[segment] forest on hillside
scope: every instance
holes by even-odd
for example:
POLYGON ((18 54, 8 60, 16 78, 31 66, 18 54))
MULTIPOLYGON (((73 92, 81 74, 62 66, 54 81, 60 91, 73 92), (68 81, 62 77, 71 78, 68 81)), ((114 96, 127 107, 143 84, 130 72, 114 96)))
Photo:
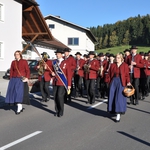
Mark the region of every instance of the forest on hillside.
POLYGON ((90 30, 96 38, 98 43, 96 45, 96 50, 105 48, 118 46, 123 45, 140 45, 149 46, 150 44, 150 15, 148 14, 145 16, 141 16, 139 15, 135 17, 131 17, 126 20, 115 22, 117 23, 111 24, 104 24, 103 26, 91 27, 90 26, 90 30))

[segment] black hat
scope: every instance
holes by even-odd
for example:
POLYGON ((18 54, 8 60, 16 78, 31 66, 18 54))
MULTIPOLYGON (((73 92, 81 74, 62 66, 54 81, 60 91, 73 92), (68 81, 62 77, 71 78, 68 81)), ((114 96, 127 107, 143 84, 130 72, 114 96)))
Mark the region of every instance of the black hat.
POLYGON ((49 55, 45 52, 44 52, 42 53, 40 54, 42 55, 49 55))
POLYGON ((66 48, 65 47, 64 52, 70 52, 72 50, 68 48, 66 48))
POLYGON ((114 54, 110 54, 109 57, 115 57, 115 55, 114 54))
POLYGON ((139 49, 134 45, 132 45, 130 49, 139 49))
POLYGON ((40 54, 43 56, 41 57, 50 58, 50 56, 46 53, 48 52, 44 52, 40 54))
POLYGON ((102 52, 98 54, 99 57, 103 57, 104 55, 102 52))
POLYGON ((130 52, 130 50, 129 49, 125 49, 124 52, 125 53, 126 52, 130 52))
POLYGON ((95 52, 93 51, 89 51, 89 54, 87 55, 95 55, 95 52))
POLYGON ((84 54, 83 57, 88 58, 88 55, 86 54, 84 54))
POLYGON ((63 49, 58 49, 54 52, 56 53, 60 53, 63 54, 64 53, 63 49))
POLYGON ((104 55, 108 57, 109 57, 110 53, 108 52, 104 55))
POLYGON ((140 52, 138 53, 142 56, 144 56, 144 52, 140 52))
POLYGON ((147 53, 145 53, 144 56, 149 56, 149 54, 147 53))
POLYGON ((83 55, 79 52, 78 52, 74 55, 78 55, 82 56, 83 55))

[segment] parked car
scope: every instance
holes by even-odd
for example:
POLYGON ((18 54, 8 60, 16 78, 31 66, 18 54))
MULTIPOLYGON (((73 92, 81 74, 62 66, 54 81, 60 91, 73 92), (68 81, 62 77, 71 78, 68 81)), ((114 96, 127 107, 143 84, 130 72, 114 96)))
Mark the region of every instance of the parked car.
MULTIPOLYGON (((27 59, 30 70, 30 79, 38 79, 38 73, 36 69, 35 71, 35 66, 37 65, 38 61, 36 60, 28 60, 27 59)), ((8 70, 6 71, 4 77, 3 75, 3 79, 10 79, 10 69, 6 69, 8 70)))

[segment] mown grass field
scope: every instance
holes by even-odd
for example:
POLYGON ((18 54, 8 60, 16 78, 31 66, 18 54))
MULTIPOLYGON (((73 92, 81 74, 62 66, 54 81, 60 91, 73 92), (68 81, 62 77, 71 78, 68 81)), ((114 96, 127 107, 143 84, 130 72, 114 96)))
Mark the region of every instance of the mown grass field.
MULTIPOLYGON (((122 52, 126 49, 128 49, 132 46, 126 45, 128 46, 117 46, 117 47, 102 49, 94 51, 98 54, 101 52, 105 53, 104 54, 108 52, 111 53, 116 54, 120 52, 122 52)), ((140 52, 148 52, 150 49, 150 47, 142 46, 137 46, 138 50, 137 49, 138 54, 140 52)))

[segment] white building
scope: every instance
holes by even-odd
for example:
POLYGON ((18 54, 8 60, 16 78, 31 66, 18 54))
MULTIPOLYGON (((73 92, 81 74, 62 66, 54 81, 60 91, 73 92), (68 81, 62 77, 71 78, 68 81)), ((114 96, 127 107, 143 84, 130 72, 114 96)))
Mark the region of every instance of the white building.
MULTIPOLYGON (((64 48, 68 47, 53 37, 46 23, 44 18, 41 13, 38 7, 38 4, 33 0, 0 0, 0 77, 3 76, 5 71, 10 67, 12 60, 14 60, 14 53, 17 49, 18 50, 22 51, 24 47, 23 48, 23 44, 25 44, 24 40, 30 42, 32 41, 36 46, 39 52, 39 53, 46 52, 49 54, 51 59, 55 57, 55 55, 54 51, 58 48, 64 48)), ((29 47, 24 51, 23 56, 26 59, 35 59, 40 57, 29 47)))
POLYGON ((0 71, 6 71, 10 66, 11 62, 14 58, 14 51, 17 50, 21 50, 22 48, 22 4, 13 0, 0 0, 0 71))
POLYGON ((89 51, 94 51, 95 49, 95 42, 97 42, 95 38, 89 29, 85 28, 69 22, 62 19, 58 16, 55 16, 49 15, 45 17, 46 22, 49 27, 50 30, 53 36, 57 38, 60 41, 66 45, 72 50, 71 53, 71 54, 75 55, 74 54, 79 51, 83 54, 87 53, 89 51))

